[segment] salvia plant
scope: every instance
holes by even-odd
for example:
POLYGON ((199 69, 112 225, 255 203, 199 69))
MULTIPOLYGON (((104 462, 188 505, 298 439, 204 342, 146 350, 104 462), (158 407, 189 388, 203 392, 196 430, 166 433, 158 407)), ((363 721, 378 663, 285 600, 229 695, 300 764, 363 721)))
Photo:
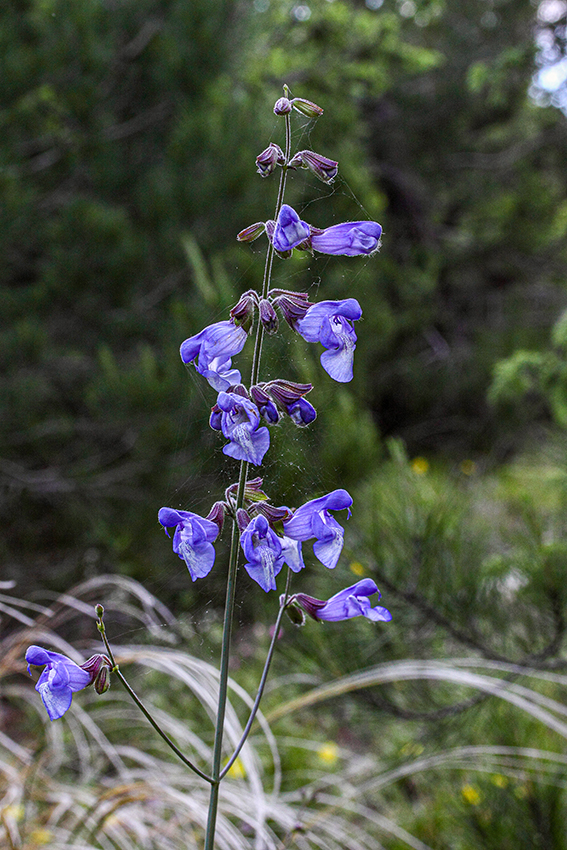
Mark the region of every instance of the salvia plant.
POLYGON ((277 100, 273 111, 284 120, 285 148, 273 142, 255 158, 258 172, 265 179, 279 169, 279 183, 274 218, 245 227, 236 238, 245 244, 265 235, 268 243, 261 289, 244 292, 225 320, 216 322, 180 344, 181 361, 192 365, 217 394, 208 424, 224 438, 223 454, 240 462, 238 478, 204 517, 191 511, 163 506, 158 514, 159 522, 172 541, 174 553, 185 562, 192 582, 206 578, 215 565, 215 544, 228 522, 231 539, 228 561, 223 632, 219 674, 219 688, 212 763, 202 767, 187 757, 163 730, 130 685, 117 664, 106 633, 103 605, 96 605, 97 624, 105 649, 79 665, 63 654, 33 645, 26 651, 27 666, 43 667, 36 686, 51 720, 58 720, 69 709, 74 693, 92 685, 99 695, 108 690, 111 674, 118 677, 149 722, 187 768, 211 786, 205 850, 214 848, 220 784, 233 766, 249 734, 259 707, 285 611, 296 625, 304 625, 306 616, 318 621, 337 621, 362 616, 373 621, 390 621, 389 610, 370 601, 381 597, 375 582, 366 578, 324 600, 291 591, 292 576, 305 568, 302 545, 312 541, 314 557, 327 569, 336 568, 343 548, 344 529, 335 516, 350 512, 353 498, 341 487, 295 508, 273 505, 257 472, 270 448, 270 429, 288 416, 298 428, 311 425, 318 414, 308 397, 314 386, 283 377, 263 382, 261 368, 264 337, 279 333, 280 317, 306 341, 322 345, 321 366, 337 383, 352 381, 356 335, 354 324, 363 314, 355 298, 311 302, 306 292, 271 287, 274 258, 288 259, 294 250, 352 257, 374 255, 380 247, 381 225, 372 221, 350 221, 322 229, 306 221, 284 201, 287 177, 297 169, 308 169, 323 182, 330 185, 338 174, 338 163, 314 151, 291 152, 291 119, 294 111, 313 120, 324 113, 319 106, 304 98, 292 97, 286 85, 283 96, 277 100), (239 743, 223 764, 223 736, 228 692, 231 637, 233 630, 235 588, 240 566, 264 592, 277 591, 280 572, 286 567, 279 598, 278 612, 256 697, 239 743), (250 381, 247 387, 233 361, 247 343, 254 345, 250 381))

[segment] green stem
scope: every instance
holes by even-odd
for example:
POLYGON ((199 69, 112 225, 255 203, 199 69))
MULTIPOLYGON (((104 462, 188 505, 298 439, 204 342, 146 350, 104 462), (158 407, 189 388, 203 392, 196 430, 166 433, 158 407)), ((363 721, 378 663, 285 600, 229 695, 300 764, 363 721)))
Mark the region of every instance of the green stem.
POLYGON ((273 634, 260 681, 256 698, 254 703, 247 723, 244 729, 240 740, 232 756, 221 772, 219 779, 222 780, 236 760, 248 736, 258 711, 263 694, 280 629, 281 622, 289 596, 289 589, 291 581, 292 572, 288 568, 285 590, 280 602, 280 607, 274 628, 273 634))
POLYGON ((122 673, 115 659, 106 634, 104 623, 101 616, 96 626, 100 633, 112 665, 112 673, 116 674, 127 691, 135 703, 155 730, 180 760, 194 772, 207 782, 211 783, 212 779, 183 754, 156 721, 132 688, 122 673))
MULTIPOLYGON (((228 674, 230 654, 230 646, 234 614, 235 593, 239 548, 239 533, 236 518, 233 523, 229 561, 220 666, 219 677, 219 692, 218 707, 213 752, 213 758, 208 818, 204 850, 213 850, 220 790, 222 747, 228 688, 228 674)), ((241 461, 236 507, 237 511, 243 505, 248 463, 241 461)))

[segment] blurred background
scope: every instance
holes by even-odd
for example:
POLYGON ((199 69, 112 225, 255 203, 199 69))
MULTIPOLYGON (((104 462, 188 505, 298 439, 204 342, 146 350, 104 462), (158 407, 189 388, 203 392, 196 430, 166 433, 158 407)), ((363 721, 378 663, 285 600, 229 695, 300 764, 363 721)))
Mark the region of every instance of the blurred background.
MULTIPOLYGON (((533 665, 542 672, 563 670, 567 604, 567 82, 567 4, 561 0, 252 0, 8 0, 0 12, 0 235, 2 294, 0 406, 1 574, 19 596, 37 600, 110 572, 137 579, 177 613, 208 628, 224 598, 222 568, 193 586, 156 520, 162 504, 205 514, 237 474, 207 422, 215 393, 178 359, 180 342, 224 317, 241 293, 261 280, 265 242, 239 245, 234 235, 246 225, 272 217, 277 177, 263 181, 255 172, 254 158, 272 141, 283 144, 282 123, 271 111, 283 84, 326 109, 318 122, 294 116, 294 149, 309 148, 339 161, 339 176, 331 188, 302 171, 292 176, 286 200, 315 226, 369 217, 384 226, 382 253, 370 259, 298 256, 275 264, 274 285, 308 291, 314 300, 356 297, 363 307, 352 384, 335 385, 321 369, 316 346, 307 347, 286 328, 265 344, 265 375, 311 382, 319 417, 312 429, 278 428, 263 466, 264 488, 277 504, 296 505, 341 485, 356 500, 341 565, 332 575, 310 564, 295 586, 324 598, 362 575, 374 576, 395 619, 386 627, 362 623, 290 632, 282 666, 341 675, 382 660, 470 656, 490 663, 533 665)), ((434 800, 414 814, 430 790, 408 781, 396 802, 410 805, 410 822, 436 847, 564 847, 564 777, 554 774, 552 783, 484 779, 447 808, 434 800)), ((533 734, 487 699, 449 688, 414 684, 361 691, 350 709, 385 725, 391 733, 390 755, 461 739, 527 746, 533 734)), ((244 636, 270 620, 274 601, 242 581, 238 612, 244 636)), ((334 740, 352 740, 347 709, 320 721, 334 740)), ((378 746, 370 730, 358 745, 378 746)), ((242 638, 242 659, 255 653, 242 638)), ((247 373, 245 351, 238 364, 247 373)))

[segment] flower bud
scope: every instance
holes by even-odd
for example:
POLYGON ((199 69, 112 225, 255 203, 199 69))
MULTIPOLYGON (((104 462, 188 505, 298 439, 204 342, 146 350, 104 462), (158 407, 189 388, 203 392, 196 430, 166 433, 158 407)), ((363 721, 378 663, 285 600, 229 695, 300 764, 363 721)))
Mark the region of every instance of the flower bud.
POLYGON ((236 513, 236 518, 239 531, 242 534, 250 523, 251 522, 251 518, 247 511, 243 508, 239 508, 236 513))
POLYGON ((302 114, 310 118, 317 118, 323 114, 324 110, 316 104, 303 98, 293 98, 291 101, 291 106, 302 114))
POLYGON ((309 169, 319 179, 326 183, 333 182, 338 172, 338 163, 328 158, 309 150, 305 150, 297 153, 289 162, 289 167, 295 168, 300 167, 309 169))
POLYGON ((110 687, 110 672, 111 668, 106 665, 102 666, 97 675, 94 682, 94 688, 97 694, 101 695, 107 691, 110 687))
POLYGON ((256 158, 257 172, 263 177, 268 177, 275 169, 277 165, 285 165, 285 157, 281 148, 276 143, 270 143, 270 145, 260 154, 256 158))
POLYGON ((292 105, 293 101, 291 101, 286 97, 281 97, 276 101, 273 112, 277 115, 285 115, 290 113, 292 109, 292 105))
POLYGON ((261 514, 267 519, 271 526, 274 526, 278 523, 282 523, 291 518, 292 514, 289 508, 283 506, 279 507, 274 506, 267 502, 263 502, 252 506, 250 510, 251 514, 256 515, 261 514))
POLYGON ((215 502, 206 518, 207 519, 215 523, 219 529, 219 533, 222 532, 227 505, 221 501, 215 502))
POLYGON ((279 323, 276 312, 272 304, 267 299, 262 299, 259 304, 260 320, 265 330, 269 334, 273 334, 277 332, 279 323))
POLYGON ((95 654, 80 666, 84 670, 91 676, 91 680, 89 684, 94 684, 95 689, 98 694, 104 693, 110 686, 109 674, 112 668, 111 662, 107 655, 103 654, 95 654))
MULTIPOLYGON (((295 602, 294 596, 288 602, 285 609, 286 613, 294 625, 303 626, 306 621, 305 614, 295 602)), ((283 604, 283 595, 280 599, 280 605, 283 604)))
POLYGON ((304 318, 309 308, 313 305, 309 302, 307 293, 273 289, 270 293, 272 297, 272 303, 280 309, 287 323, 295 330, 295 325, 297 321, 304 318))
POLYGON ((237 241, 244 242, 252 242, 265 232, 266 226, 264 222, 257 222, 245 228, 237 234, 237 241))
POLYGON ((104 608, 102 604, 98 603, 95 607, 95 613, 98 619, 102 619, 104 615, 104 608))
POLYGON ((241 296, 237 304, 231 309, 230 314, 235 323, 240 326, 248 333, 252 325, 254 316, 254 312, 257 302, 257 296, 254 290, 250 290, 241 296))

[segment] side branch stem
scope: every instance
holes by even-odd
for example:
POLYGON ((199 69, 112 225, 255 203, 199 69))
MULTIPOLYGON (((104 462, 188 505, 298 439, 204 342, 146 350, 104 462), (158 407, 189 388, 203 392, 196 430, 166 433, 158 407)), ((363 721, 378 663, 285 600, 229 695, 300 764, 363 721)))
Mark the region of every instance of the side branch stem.
POLYGON ((112 673, 116 674, 134 702, 155 730, 180 760, 189 768, 207 782, 211 783, 211 777, 204 772, 182 753, 167 734, 158 724, 128 682, 122 673, 116 661, 108 640, 104 624, 101 618, 97 625, 110 660, 112 665, 112 673))
POLYGON ((233 754, 228 762, 223 769, 220 775, 220 780, 222 780, 236 760, 249 734, 251 728, 256 717, 263 694, 280 629, 281 622, 289 596, 289 589, 291 581, 292 572, 288 568, 285 590, 281 598, 280 608, 278 614, 274 627, 273 634, 260 681, 256 698, 254 703, 247 723, 244 729, 240 740, 233 754))

